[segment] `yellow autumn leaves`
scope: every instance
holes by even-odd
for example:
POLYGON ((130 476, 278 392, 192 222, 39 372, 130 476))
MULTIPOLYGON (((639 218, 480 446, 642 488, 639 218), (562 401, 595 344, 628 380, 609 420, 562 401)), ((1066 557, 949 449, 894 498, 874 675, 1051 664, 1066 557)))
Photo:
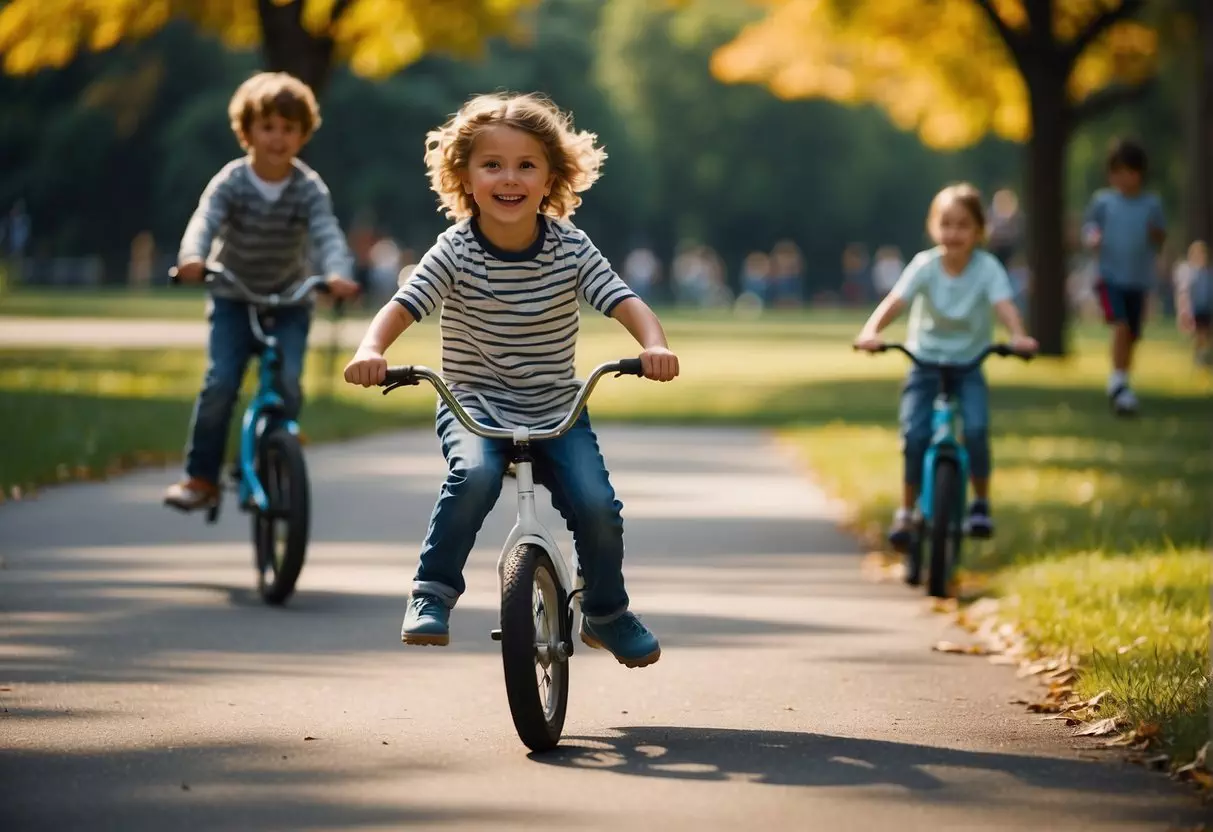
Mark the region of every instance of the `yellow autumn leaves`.
MULTIPOLYGON (((1027 92, 1020 71, 977 0, 945 0, 929 3, 901 0, 844 4, 831 0, 767 0, 771 10, 713 55, 713 75, 728 83, 764 83, 780 98, 825 98, 846 103, 874 103, 884 108, 899 127, 916 130, 926 144, 943 149, 968 146, 990 131, 1012 140, 1024 140, 1030 132, 1027 92)), ((1150 28, 1137 22, 1122 22, 1094 42, 1078 60, 1069 78, 1069 95, 1077 102, 1109 83, 1139 83, 1154 71, 1158 35, 1150 28)), ((1119 5, 1119 0, 1056 0, 1053 27, 1056 38, 1068 42, 1102 11, 1119 5)), ((1009 29, 1023 31, 1028 24, 1021 0, 994 0, 993 5, 1009 29)))
MULTIPOLYGON (((0 9, 0 48, 5 73, 20 74, 66 65, 80 49, 105 50, 124 39, 136 39, 154 33, 173 17, 191 20, 199 27, 217 34, 229 47, 254 47, 262 38, 256 0, 12 0, 0 9)), ((355 72, 374 79, 388 76, 432 50, 471 54, 490 35, 515 33, 518 15, 537 0, 351 0, 343 3, 336 21, 332 17, 339 0, 273 0, 277 3, 303 2, 301 23, 315 34, 328 34, 334 39, 339 56, 350 63, 355 72)))

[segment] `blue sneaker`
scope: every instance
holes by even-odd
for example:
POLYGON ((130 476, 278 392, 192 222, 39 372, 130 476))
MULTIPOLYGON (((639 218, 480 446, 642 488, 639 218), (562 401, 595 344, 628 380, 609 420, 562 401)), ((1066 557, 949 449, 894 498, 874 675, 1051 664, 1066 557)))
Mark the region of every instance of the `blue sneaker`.
POLYGON ((594 623, 583 617, 581 623, 580 637, 583 643, 594 649, 607 649, 623 665, 633 668, 643 667, 653 664, 660 658, 661 652, 658 640, 632 612, 626 612, 608 623, 594 623))
POLYGON ((445 646, 449 644, 449 607, 434 595, 418 594, 411 598, 402 626, 401 639, 404 644, 430 646, 445 646))

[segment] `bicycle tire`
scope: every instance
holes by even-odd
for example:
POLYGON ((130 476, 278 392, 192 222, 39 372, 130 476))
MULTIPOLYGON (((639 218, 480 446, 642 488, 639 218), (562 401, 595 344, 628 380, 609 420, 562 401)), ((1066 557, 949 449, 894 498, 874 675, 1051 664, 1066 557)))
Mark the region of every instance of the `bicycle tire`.
POLYGON ((928 594, 937 598, 947 598, 951 574, 959 557, 960 535, 955 532, 961 521, 959 515, 959 468, 952 459, 937 460, 934 470, 933 503, 931 527, 930 561, 928 579, 928 594))
POLYGON ((926 530, 924 522, 920 519, 916 519, 913 524, 911 541, 904 554, 904 581, 907 585, 916 587, 922 584, 923 550, 926 530))
POLYGON ((566 595, 547 552, 535 544, 518 544, 505 560, 500 617, 502 658, 507 697, 515 729, 522 743, 534 752, 550 751, 558 745, 563 730, 568 700, 569 673, 568 660, 548 654, 546 668, 542 664, 543 657, 536 645, 543 634, 537 630, 541 623, 536 617, 542 612, 548 632, 555 625, 555 638, 548 637, 546 641, 558 643, 568 640, 565 623, 566 595), (550 686, 546 696, 539 679, 541 669, 550 686), (536 609, 536 600, 542 600, 543 609, 536 609))
POLYGON ((292 595, 304 564, 310 531, 310 488, 303 451, 297 437, 284 428, 275 428, 261 437, 257 455, 257 473, 269 500, 270 514, 253 510, 252 527, 259 594, 268 605, 281 605, 292 595), (281 521, 286 529, 279 557, 276 521, 281 521))

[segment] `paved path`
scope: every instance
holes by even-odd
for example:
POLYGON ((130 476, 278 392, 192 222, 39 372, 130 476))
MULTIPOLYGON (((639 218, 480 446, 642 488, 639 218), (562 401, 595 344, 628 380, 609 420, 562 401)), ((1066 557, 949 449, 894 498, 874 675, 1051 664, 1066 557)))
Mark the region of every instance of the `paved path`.
POLYGON ((828 504, 757 432, 607 428, 601 434, 628 519, 628 578, 636 609, 663 639, 664 658, 652 668, 627 671, 599 652, 574 656, 566 746, 549 756, 530 758, 512 733, 496 646, 487 636, 497 616, 493 563, 510 519, 512 488, 487 524, 468 570, 470 590, 454 614, 451 648, 402 648, 397 639, 404 594, 443 466, 432 435, 416 431, 310 450, 316 505, 315 540, 297 598, 285 609, 266 609, 253 598, 245 518, 228 511, 217 528, 161 510, 157 498, 172 472, 143 472, 109 484, 59 487, 28 503, 0 506, 0 830, 398 829, 769 830, 1162 830, 1198 815, 1194 802, 1161 777, 1130 766, 1081 760, 1058 723, 1044 724, 1006 703, 1016 691, 1008 669, 927 649, 948 627, 907 589, 861 581, 854 544, 835 530, 828 504))

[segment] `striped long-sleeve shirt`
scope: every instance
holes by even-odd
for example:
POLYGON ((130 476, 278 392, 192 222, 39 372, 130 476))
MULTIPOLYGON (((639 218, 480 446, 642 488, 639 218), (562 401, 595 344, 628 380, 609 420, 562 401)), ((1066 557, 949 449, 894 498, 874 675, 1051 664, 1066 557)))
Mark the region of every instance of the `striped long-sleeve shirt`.
MULTIPOLYGON (((309 275, 313 249, 324 273, 351 277, 352 263, 343 232, 333 212, 329 191, 319 175, 299 160, 279 193, 263 193, 246 157, 228 163, 208 184, 184 233, 179 252, 180 261, 199 259, 220 263, 257 293, 288 292, 309 275)), ((212 284, 216 296, 239 297, 235 291, 220 284, 212 284)))
POLYGON ((564 416, 576 393, 574 362, 581 300, 607 316, 622 301, 635 296, 582 230, 541 216, 539 238, 525 252, 502 251, 485 238, 473 220, 459 222, 440 235, 432 248, 425 254, 394 298, 418 322, 441 306, 442 373, 460 402, 474 412, 487 415, 478 400, 488 401, 509 423, 544 428, 564 416))

